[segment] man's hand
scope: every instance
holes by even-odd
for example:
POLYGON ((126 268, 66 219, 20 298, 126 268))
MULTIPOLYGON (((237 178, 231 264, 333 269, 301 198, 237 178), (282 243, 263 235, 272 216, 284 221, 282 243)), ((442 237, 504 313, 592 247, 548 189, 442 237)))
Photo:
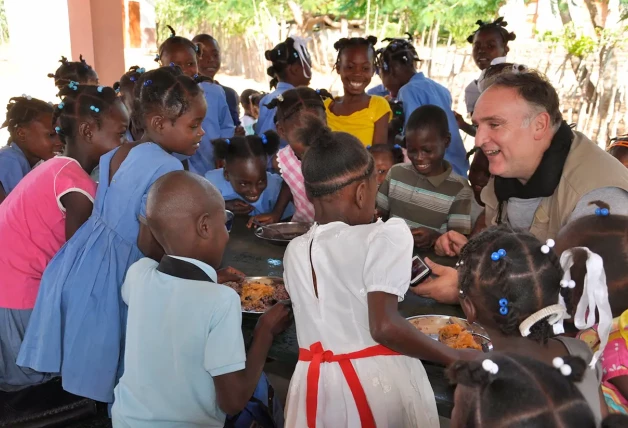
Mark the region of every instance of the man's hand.
POLYGON ((423 227, 410 230, 414 239, 414 243, 417 248, 422 249, 429 249, 433 247, 436 241, 440 235, 439 232, 423 227))
POLYGON ((250 213, 250 212, 254 210, 253 206, 243 201, 238 200, 225 201, 225 208, 230 211, 237 215, 246 215, 250 213))
POLYGON ((465 236, 455 231, 449 231, 437 238, 435 245, 435 253, 439 256, 445 256, 454 257, 459 255, 463 247, 467 244, 468 240, 465 236))
POLYGON ((413 292, 419 296, 433 299, 441 303, 450 304, 459 304, 458 277, 458 273, 456 269, 440 265, 433 262, 427 258, 423 260, 431 270, 432 274, 435 278, 430 277, 421 283, 414 287, 409 287, 413 292))

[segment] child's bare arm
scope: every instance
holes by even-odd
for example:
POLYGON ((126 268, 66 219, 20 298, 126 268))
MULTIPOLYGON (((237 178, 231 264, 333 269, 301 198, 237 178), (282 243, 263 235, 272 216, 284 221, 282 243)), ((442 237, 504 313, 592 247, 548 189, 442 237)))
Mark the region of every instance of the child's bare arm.
POLYGON ((374 131, 372 145, 383 144, 388 144, 388 127, 390 114, 388 111, 386 114, 376 121, 374 127, 374 131))
POLYGON ((64 195, 60 198, 62 204, 66 210, 66 219, 65 230, 66 240, 69 240, 75 233, 87 220, 91 215, 93 208, 93 203, 85 194, 78 192, 71 192, 64 195))
POLYGON ((292 311, 289 303, 280 302, 267 311, 259 320, 254 332, 252 343, 247 356, 245 369, 239 371, 213 377, 218 405, 227 414, 234 415, 240 412, 244 408, 254 392, 259 380, 269 351, 275 336, 285 330, 292 322, 292 311))
POLYGON ((448 365, 459 359, 468 359, 469 355, 450 348, 443 344, 432 339, 420 332, 398 313, 398 296, 383 292, 368 292, 369 325, 371 334, 375 341, 387 347, 404 355, 448 365))
POLYGON ((284 181, 272 212, 270 213, 258 215, 250 218, 250 219, 246 227, 250 228, 254 226, 254 222, 256 221, 262 224, 270 224, 279 222, 289 203, 292 201, 293 197, 289 187, 284 181))
POLYGON ((0 203, 2 203, 6 197, 7 195, 4 189, 4 188, 0 182, 0 203))

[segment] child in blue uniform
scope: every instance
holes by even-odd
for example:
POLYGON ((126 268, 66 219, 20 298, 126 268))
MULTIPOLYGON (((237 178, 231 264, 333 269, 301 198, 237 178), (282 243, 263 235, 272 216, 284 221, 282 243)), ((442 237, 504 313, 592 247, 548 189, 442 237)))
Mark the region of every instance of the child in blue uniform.
POLYGON ((380 75, 385 86, 392 92, 398 92, 398 100, 403 103, 406 125, 412 113, 419 107, 426 105, 435 105, 444 110, 447 116, 449 131, 451 135, 451 142, 445 153, 445 160, 450 163, 455 173, 466 178, 469 164, 456 119, 452 107, 452 98, 448 89, 434 81, 424 76, 424 74, 416 71, 416 64, 419 60, 418 55, 411 41, 403 39, 393 39, 386 48, 380 51, 379 62, 381 68, 380 75))
POLYGON ((21 179, 40 161, 49 159, 63 151, 63 146, 52 124, 53 106, 43 101, 27 96, 11 98, 7 106, 6 119, 2 126, 8 128, 10 136, 8 145, 0 149, 0 204, 12 190, 13 190, 21 179))
POLYGON ((129 266, 144 256, 155 253, 154 240, 148 229, 140 225, 139 217, 145 212, 147 193, 152 183, 167 172, 183 169, 181 162, 170 154, 175 152, 190 156, 197 150, 204 132, 201 126, 207 107, 202 91, 193 79, 183 75, 178 68, 166 67, 144 73, 139 83, 137 116, 142 120, 148 142, 125 144, 103 156, 100 161, 100 180, 92 215, 50 262, 43 275, 36 303, 17 364, 42 372, 61 372, 64 390, 102 402, 113 402, 113 389, 122 370, 119 366, 123 353, 126 306, 121 298, 120 289, 129 266))
MULTIPOLYGON (((184 74, 195 79, 203 91, 207 106, 207 112, 202 124, 205 134, 196 153, 188 159, 189 170, 198 174, 203 175, 208 171, 216 169, 215 161, 211 141, 220 138, 231 138, 234 134, 235 128, 226 99, 225 92, 222 87, 214 83, 207 77, 199 76, 198 61, 200 54, 200 47, 188 39, 177 35, 170 26, 171 36, 160 47, 157 61, 163 66, 177 66, 181 68, 184 74)), ((177 156, 181 160, 185 160, 185 157, 177 156)))
MULTIPOLYGON (((279 137, 274 131, 269 131, 259 136, 235 137, 231 139, 213 141, 215 153, 217 157, 225 160, 224 169, 209 171, 205 176, 220 192, 225 200, 226 208, 238 215, 248 215, 253 216, 269 213, 273 211, 283 183, 281 176, 265 171, 269 156, 275 153, 279 146, 279 137)), ((281 218, 291 217, 294 213, 294 208, 291 203, 284 212, 281 218)))
POLYGON ((143 135, 143 130, 138 122, 138 120, 133 118, 135 98, 135 89, 136 83, 140 80, 141 76, 146 70, 138 66, 132 66, 120 79, 118 82, 114 83, 113 87, 122 99, 123 102, 130 116, 130 122, 128 131, 126 137, 129 142, 140 141, 143 135))

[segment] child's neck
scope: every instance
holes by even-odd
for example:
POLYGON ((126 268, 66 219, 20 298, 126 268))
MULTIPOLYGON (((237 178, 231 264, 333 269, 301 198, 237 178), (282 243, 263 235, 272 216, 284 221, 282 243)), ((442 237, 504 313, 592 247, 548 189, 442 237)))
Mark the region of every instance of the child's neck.
POLYGON ((16 142, 13 142, 22 152, 27 160, 31 168, 32 168, 42 159, 35 156, 24 146, 20 143, 16 142))
POLYGON ((349 104, 360 103, 364 102, 365 98, 369 98, 370 97, 366 92, 362 92, 362 93, 357 95, 344 93, 346 94, 342 97, 342 102, 345 104, 349 104))
POLYGON ((532 339, 521 336, 508 336, 503 334, 501 330, 483 326, 492 342, 494 351, 503 352, 510 352, 544 361, 549 362, 556 356, 564 355, 566 350, 560 342, 551 339, 545 344, 540 343, 532 339))
MULTIPOLYGON (((98 160, 94 161, 88 154, 77 148, 82 143, 76 143, 66 142, 66 148, 65 155, 76 160, 81 166, 83 170, 89 174, 95 169, 98 164, 98 160)), ((85 142, 81 145, 85 148, 85 142)))

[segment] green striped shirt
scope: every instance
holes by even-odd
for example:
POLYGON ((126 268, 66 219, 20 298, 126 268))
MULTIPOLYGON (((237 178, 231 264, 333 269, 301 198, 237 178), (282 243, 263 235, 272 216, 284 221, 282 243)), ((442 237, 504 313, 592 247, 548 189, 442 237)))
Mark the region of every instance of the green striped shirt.
POLYGON ((451 229, 466 235, 470 234, 472 228, 470 215, 473 193, 466 179, 452 172, 451 164, 446 163, 447 169, 442 175, 427 177, 419 173, 412 164, 397 164, 389 172, 385 181, 381 184, 377 197, 377 207, 380 212, 390 218, 397 217, 404 219, 410 228, 424 227, 444 233, 451 229))

